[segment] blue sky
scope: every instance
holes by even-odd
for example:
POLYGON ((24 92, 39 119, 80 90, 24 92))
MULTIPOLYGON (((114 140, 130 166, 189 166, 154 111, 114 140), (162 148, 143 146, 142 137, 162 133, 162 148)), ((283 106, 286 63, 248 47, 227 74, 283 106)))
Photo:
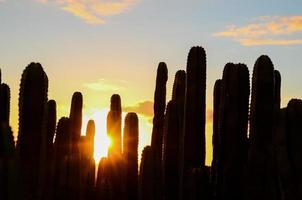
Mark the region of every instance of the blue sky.
POLYGON ((238 62, 245 63, 251 70, 256 59, 262 54, 266 54, 270 56, 275 66, 282 73, 282 86, 283 106, 291 97, 302 98, 302 67, 302 12, 302 1, 297 0, 157 0, 53 0, 0 0, 0 65, 3 76, 2 80, 11 86, 12 94, 12 126, 17 128, 17 110, 19 83, 23 69, 32 61, 39 62, 44 66, 50 80, 50 92, 49 97, 56 99, 59 105, 59 115, 67 115, 69 108, 70 98, 74 91, 79 90, 84 93, 85 109, 87 114, 96 109, 101 109, 108 106, 110 95, 114 93, 121 93, 124 106, 134 106, 142 102, 153 100, 156 68, 159 62, 163 61, 167 63, 169 70, 168 95, 170 96, 172 83, 175 72, 179 69, 185 69, 187 54, 191 46, 202 45, 207 51, 208 70, 207 77, 207 109, 211 110, 212 93, 214 81, 221 77, 224 65, 228 62, 238 62))

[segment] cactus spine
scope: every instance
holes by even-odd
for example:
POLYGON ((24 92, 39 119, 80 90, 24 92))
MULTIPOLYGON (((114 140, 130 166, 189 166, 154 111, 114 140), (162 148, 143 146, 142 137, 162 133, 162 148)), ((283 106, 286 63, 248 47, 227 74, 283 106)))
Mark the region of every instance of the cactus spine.
POLYGON ((123 147, 123 152, 126 168, 126 175, 125 179, 126 191, 127 192, 126 197, 127 200, 137 200, 138 198, 138 138, 139 134, 138 125, 138 118, 136 113, 128 113, 125 118, 124 135, 123 147))
POLYGON ((43 136, 44 116, 47 101, 48 79, 42 67, 39 63, 32 63, 27 66, 22 75, 19 97, 19 130, 17 148, 19 157, 19 161, 22 165, 21 171, 23 195, 23 199, 35 199, 39 198, 37 189, 38 187, 40 177, 39 173, 40 171, 39 167, 41 163, 41 157, 40 153, 43 152, 42 148, 45 143, 42 139, 43 138, 47 139, 43 136))
POLYGON ((252 82, 252 96, 251 101, 250 124, 250 133, 249 137, 250 143, 247 167, 246 189, 245 194, 247 199, 276 199, 277 197, 276 169, 273 151, 272 140, 273 136, 274 104, 275 95, 274 76, 274 68, 269 56, 260 56, 257 60, 254 67, 252 82))

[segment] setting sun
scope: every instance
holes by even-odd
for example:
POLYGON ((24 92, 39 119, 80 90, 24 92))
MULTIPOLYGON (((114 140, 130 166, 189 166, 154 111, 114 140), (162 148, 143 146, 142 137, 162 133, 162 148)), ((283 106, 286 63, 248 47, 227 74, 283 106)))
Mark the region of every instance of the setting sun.
MULTIPOLYGON (((107 135, 107 130, 106 125, 107 115, 109 111, 109 109, 105 108, 94 112, 90 115, 84 115, 83 118, 82 135, 85 135, 86 131, 86 127, 89 120, 91 120, 91 119, 95 121, 96 130, 94 142, 94 158, 96 163, 100 162, 100 158, 107 157, 108 146, 109 147, 112 141, 110 139, 107 135)), ((139 119, 139 144, 138 149, 139 161, 140 163, 140 158, 142 150, 143 150, 144 146, 149 145, 150 145, 151 139, 151 133, 152 127, 150 121, 151 120, 146 117, 141 115, 138 115, 139 119)), ((123 131, 124 123, 124 119, 126 115, 124 111, 122 114, 122 133, 123 131)))
POLYGON ((106 119, 108 111, 108 109, 104 109, 99 111, 98 111, 93 114, 89 117, 85 115, 84 114, 83 121, 83 128, 82 132, 85 133, 86 131, 86 126, 89 120, 92 119, 95 121, 96 131, 94 142, 94 158, 97 164, 102 157, 107 157, 107 152, 108 148, 110 145, 110 139, 107 135, 106 130, 106 119))

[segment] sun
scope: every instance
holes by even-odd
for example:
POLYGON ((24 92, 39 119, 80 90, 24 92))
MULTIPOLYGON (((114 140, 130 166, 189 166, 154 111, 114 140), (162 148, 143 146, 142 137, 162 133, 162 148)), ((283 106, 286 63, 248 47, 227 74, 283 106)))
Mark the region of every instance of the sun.
MULTIPOLYGON (((91 120, 91 119, 95 121, 96 129, 95 137, 94 142, 94 158, 96 163, 100 163, 99 162, 103 157, 107 157, 107 155, 108 149, 111 143, 110 139, 107 135, 107 129, 106 125, 107 117, 109 110, 108 108, 105 108, 100 110, 96 110, 90 115, 85 115, 83 116, 83 120, 82 135, 85 135, 86 131, 86 127, 89 120, 91 120)), ((151 144, 151 136, 152 126, 150 122, 150 119, 145 117, 146 116, 138 115, 139 121, 139 144, 138 149, 139 161, 140 163, 140 159, 141 153, 144 147, 151 144)), ((122 132, 123 132, 124 122, 125 117, 127 113, 123 112, 122 115, 122 132)), ((122 134, 122 139, 123 137, 123 133, 122 134)))
POLYGON ((107 131, 106 124, 108 109, 103 109, 93 113, 93 114, 88 117, 89 116, 84 115, 83 120, 83 131, 85 134, 86 128, 86 126, 89 120, 91 119, 95 121, 96 131, 94 141, 94 158, 96 163, 98 163, 102 157, 107 157, 107 152, 111 142, 109 137, 107 135, 107 131))

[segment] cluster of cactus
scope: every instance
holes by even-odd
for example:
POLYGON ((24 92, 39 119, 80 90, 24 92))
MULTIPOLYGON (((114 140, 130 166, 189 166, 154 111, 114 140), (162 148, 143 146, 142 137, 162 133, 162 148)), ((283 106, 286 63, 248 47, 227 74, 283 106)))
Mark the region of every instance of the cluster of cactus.
POLYGON ((229 63, 225 65, 222 79, 215 81, 213 100, 213 159, 210 167, 205 165, 206 150, 205 143, 206 107, 206 53, 202 47, 193 47, 189 52, 186 71, 180 70, 176 72, 172 92, 172 99, 166 104, 166 85, 168 78, 167 65, 163 62, 158 65, 154 98, 154 113, 151 145, 144 148, 140 163, 138 162, 139 120, 136 113, 131 112, 126 115, 124 126, 122 131, 122 112, 121 97, 117 94, 112 95, 110 102, 110 110, 107 116, 107 134, 111 141, 107 158, 102 158, 97 167, 94 158, 94 139, 96 132, 95 122, 91 120, 87 123, 86 135, 82 135, 82 120, 83 98, 81 92, 74 92, 69 117, 63 117, 57 121, 56 101, 48 99, 48 77, 39 63, 32 63, 24 70, 21 81, 19 97, 19 132, 16 146, 10 124, 10 88, 0 81, 0 199, 50 200, 54 199, 91 200, 195 200, 199 199, 212 200, 234 199, 243 200, 273 199, 290 200, 302 199, 302 177, 301 168, 302 138, 301 134, 302 112, 302 100, 291 99, 286 108, 280 109, 281 101, 281 77, 268 56, 260 56, 255 63, 250 93, 249 71, 246 65, 229 63))

